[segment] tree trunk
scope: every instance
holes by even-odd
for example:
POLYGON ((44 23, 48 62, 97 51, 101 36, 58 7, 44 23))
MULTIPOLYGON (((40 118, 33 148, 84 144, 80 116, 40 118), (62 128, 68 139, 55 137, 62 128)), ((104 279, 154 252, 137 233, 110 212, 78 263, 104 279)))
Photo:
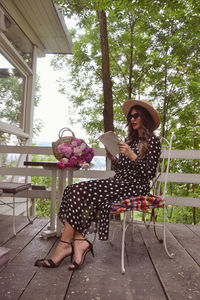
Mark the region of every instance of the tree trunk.
POLYGON ((165 76, 164 87, 165 91, 164 98, 163 113, 163 118, 161 132, 161 136, 166 138, 167 137, 166 135, 165 126, 166 126, 167 112, 168 102, 169 98, 168 100, 167 89, 167 69, 165 65, 165 76))
POLYGON ((102 57, 102 78, 103 82, 104 104, 104 109, 103 113, 104 121, 104 132, 109 131, 114 131, 113 118, 113 103, 112 86, 112 82, 110 76, 110 72, 109 51, 108 40, 107 31, 107 27, 106 16, 105 11, 102 10, 97 12, 98 16, 100 32, 101 49, 102 57))

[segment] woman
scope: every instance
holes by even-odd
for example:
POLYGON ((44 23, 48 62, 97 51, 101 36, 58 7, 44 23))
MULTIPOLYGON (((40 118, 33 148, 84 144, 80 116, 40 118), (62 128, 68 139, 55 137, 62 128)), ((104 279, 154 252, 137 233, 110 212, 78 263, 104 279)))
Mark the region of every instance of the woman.
POLYGON ((42 264, 42 266, 52 268, 58 267, 61 261, 68 256, 74 257, 74 261, 69 267, 70 270, 78 269, 83 263, 86 255, 89 251, 93 255, 93 246, 85 237, 85 233, 94 232, 97 228, 99 235, 99 240, 108 240, 109 224, 109 215, 111 204, 133 196, 147 195, 150 191, 150 180, 155 176, 156 170, 160 155, 160 142, 153 132, 160 125, 160 119, 158 113, 148 101, 142 100, 127 100, 123 105, 122 109, 127 119, 128 135, 124 142, 119 143, 120 154, 118 159, 112 155, 107 151, 108 158, 112 160, 116 174, 114 177, 106 179, 92 180, 71 185, 65 189, 60 209, 58 216, 64 225, 64 230, 56 249, 51 259, 44 259, 36 261, 36 265, 42 264))

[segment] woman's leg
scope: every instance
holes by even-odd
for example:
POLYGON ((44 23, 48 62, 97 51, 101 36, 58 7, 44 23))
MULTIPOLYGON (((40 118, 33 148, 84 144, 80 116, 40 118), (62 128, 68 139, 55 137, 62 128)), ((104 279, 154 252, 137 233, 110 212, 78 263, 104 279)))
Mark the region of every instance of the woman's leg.
MULTIPOLYGON (((87 249, 89 249, 90 245, 89 244, 85 239, 84 235, 76 231, 74 231, 74 260, 79 266, 82 262, 83 256, 85 254, 87 249)), ((73 268, 74 268, 74 265, 72 264, 68 267, 73 268)))
MULTIPOLYGON (((74 236, 74 230, 68 222, 66 221, 65 223, 64 230, 62 234, 59 242, 57 246, 51 259, 56 265, 60 263, 60 262, 64 257, 69 256, 72 252, 72 245, 70 245, 74 236), (69 243, 64 243, 60 241, 68 242, 69 243)), ((50 265, 48 261, 49 260, 46 260, 44 261, 46 265, 50 265)))

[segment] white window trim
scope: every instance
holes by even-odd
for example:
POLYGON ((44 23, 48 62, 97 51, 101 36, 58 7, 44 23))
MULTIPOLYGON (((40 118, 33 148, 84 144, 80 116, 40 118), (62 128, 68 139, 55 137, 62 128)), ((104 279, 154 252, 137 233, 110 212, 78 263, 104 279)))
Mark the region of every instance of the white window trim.
POLYGON ((11 125, 5 122, 0 121, 0 127, 1 131, 7 132, 15 135, 27 138, 29 138, 30 134, 30 131, 29 133, 25 132, 26 124, 26 118, 25 118, 27 111, 26 106, 27 108, 28 96, 29 95, 28 90, 29 83, 33 80, 33 72, 31 69, 21 56, 2 32, 0 32, 0 49, 5 57, 7 59, 22 73, 25 78, 24 92, 24 96, 22 100, 23 114, 21 127, 15 126, 16 125, 11 125))

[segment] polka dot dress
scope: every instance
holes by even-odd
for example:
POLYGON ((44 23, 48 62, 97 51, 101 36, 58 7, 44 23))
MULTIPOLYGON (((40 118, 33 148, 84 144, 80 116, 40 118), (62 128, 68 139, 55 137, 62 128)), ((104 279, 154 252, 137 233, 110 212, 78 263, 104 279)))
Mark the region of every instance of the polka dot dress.
MULTIPOLYGON (((144 159, 138 159, 133 162, 128 158, 122 154, 119 155, 119 160, 115 167, 115 176, 111 178, 105 179, 91 180, 70 185, 64 191, 63 197, 60 209, 58 216, 64 225, 66 221, 77 231, 84 234, 98 231, 100 240, 107 240, 109 231, 109 215, 111 204, 130 197, 134 196, 147 195, 150 191, 150 180, 155 176, 156 170, 160 155, 160 140, 154 135, 152 135, 149 140, 149 151, 147 155, 144 159)), ((130 147, 138 155, 138 140, 135 140, 130 147)))

